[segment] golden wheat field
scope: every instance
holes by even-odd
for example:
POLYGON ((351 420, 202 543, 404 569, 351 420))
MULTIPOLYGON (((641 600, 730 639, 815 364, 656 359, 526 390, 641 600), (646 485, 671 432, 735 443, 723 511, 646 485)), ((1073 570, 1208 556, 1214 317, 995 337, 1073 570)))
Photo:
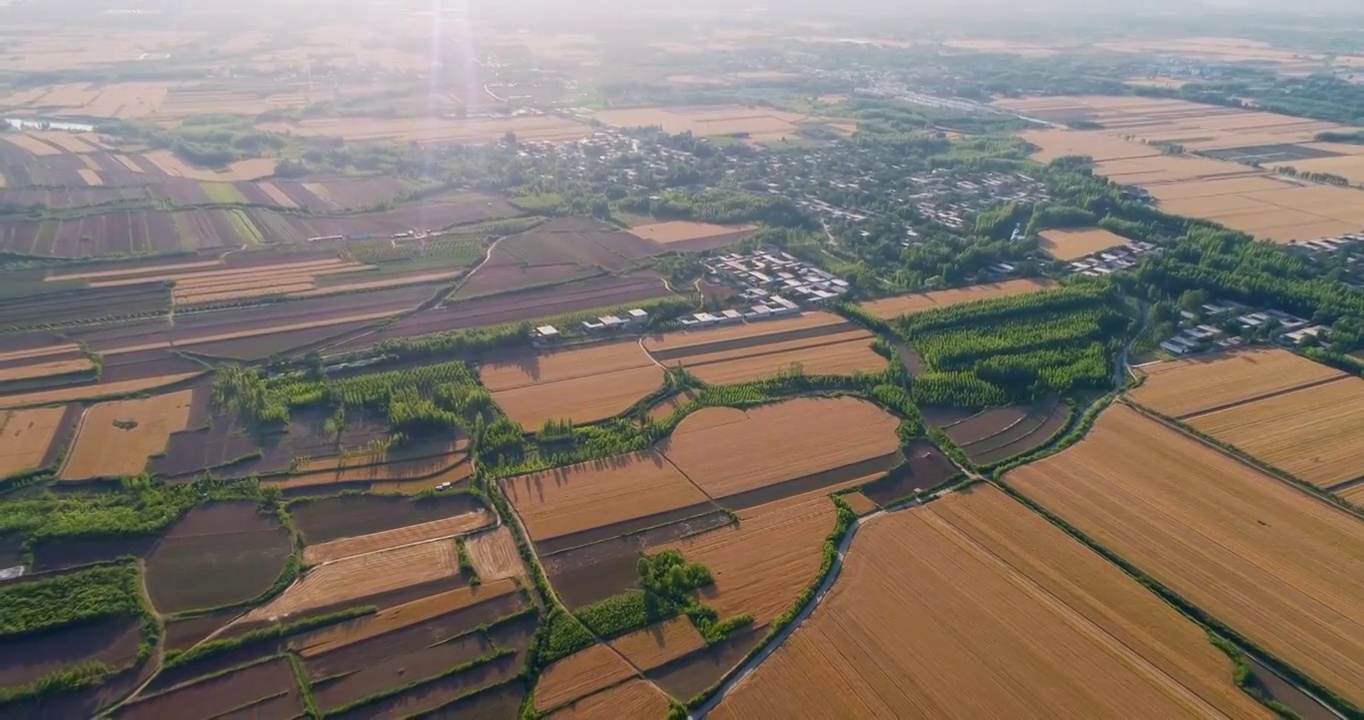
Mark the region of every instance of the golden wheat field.
POLYGON ((712 498, 720 498, 851 465, 896 453, 900 445, 897 430, 900 421, 869 402, 850 398, 822 399, 803 398, 741 411, 701 409, 685 418, 661 448, 666 457, 712 498))
POLYGON ((1248 639, 1354 703, 1364 701, 1364 576, 1356 570, 1364 553, 1364 521, 1286 483, 1259 472, 1123 404, 1104 411, 1087 439, 1059 454, 1009 473, 1004 479, 1033 500, 1248 639))
POLYGON ((12 411, 0 411, 0 478, 36 469, 41 466, 60 428, 65 412, 65 407, 12 411))
POLYGON ((498 405, 509 417, 529 430, 539 429, 546 420, 570 419, 577 423, 593 422, 619 414, 663 384, 664 373, 635 342, 621 342, 539 354, 519 354, 485 365, 480 371, 480 377, 498 405))
POLYGON ((1097 253, 1127 244, 1127 239, 1103 228, 1087 228, 1085 229, 1071 229, 1049 230, 1041 232, 1041 249, 1056 259, 1066 261, 1076 260, 1097 253))
POLYGON ((786 499, 739 512, 738 523, 708 531, 656 549, 678 549, 687 560, 705 565, 714 576, 714 585, 704 591, 704 600, 723 618, 747 613, 753 615, 756 627, 765 626, 790 607, 817 576, 822 560, 822 547, 836 520, 836 510, 829 497, 817 496, 786 499))
POLYGON ((1143 384, 1128 394, 1134 402, 1169 417, 1182 418, 1318 382, 1345 377, 1343 372, 1315 362, 1279 348, 1255 348, 1222 354, 1170 361, 1142 368, 1140 372, 1146 377, 1143 384))
POLYGON ((361 536, 345 538, 307 547, 304 552, 304 565, 315 565, 402 546, 443 538, 451 537, 472 531, 493 522, 492 514, 481 508, 474 511, 434 521, 361 536))
POLYGON ((604 690, 561 709, 548 716, 551 720, 621 720, 625 718, 650 718, 663 717, 669 709, 669 700, 656 686, 641 679, 634 679, 604 690))
POLYGON ((535 687, 535 708, 540 711, 547 711, 588 696, 637 674, 620 655, 605 645, 597 644, 575 653, 548 666, 539 677, 535 687))
POLYGON ((1266 718, 1273 716, 1232 683, 1232 662, 1209 642, 1206 633, 1099 556, 995 488, 978 487, 911 510, 878 516, 860 528, 833 591, 796 632, 718 706, 712 718, 932 717, 937 718, 1052 717, 1118 718, 1197 717, 1266 718))
POLYGON ((863 303, 862 307, 876 317, 888 320, 907 314, 974 301, 1002 297, 1047 289, 1056 286, 1053 280, 1018 279, 997 283, 977 285, 961 288, 897 296, 863 303))
POLYGON ((1349 378, 1306 388, 1198 416, 1188 421, 1193 427, 1258 459, 1319 487, 1327 488, 1364 476, 1364 380, 1349 378))
POLYGON ((511 532, 505 525, 495 529, 466 538, 465 545, 470 561, 483 581, 511 578, 525 579, 525 568, 511 532))
POLYGON ((150 457, 164 451, 171 434, 185 429, 189 420, 193 390, 184 390, 148 398, 101 403, 89 408, 81 420, 75 444, 59 475, 60 480, 80 480, 99 477, 120 477, 137 475, 143 472, 150 457))
POLYGON ((438 540, 371 553, 333 562, 313 568, 279 597, 243 616, 239 622, 248 624, 269 622, 318 609, 354 603, 365 598, 419 584, 456 576, 459 571, 455 542, 451 540, 438 540))
POLYGON ((705 641, 687 616, 680 616, 650 626, 609 641, 609 645, 634 666, 645 671, 656 668, 706 646, 705 641))
POLYGON ((524 524, 531 540, 542 541, 612 524, 707 502, 707 497, 670 463, 653 450, 516 477, 503 481, 503 490, 524 524))

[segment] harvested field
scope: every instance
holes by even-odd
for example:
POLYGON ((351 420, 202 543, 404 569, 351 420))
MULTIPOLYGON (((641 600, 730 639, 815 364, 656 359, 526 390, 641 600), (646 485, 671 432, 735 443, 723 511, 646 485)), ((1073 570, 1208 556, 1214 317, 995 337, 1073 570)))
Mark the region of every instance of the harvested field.
POLYGON ((35 636, 0 640, 0 688, 19 688, 56 672, 66 670, 81 663, 102 662, 111 668, 122 669, 132 665, 136 660, 141 639, 140 622, 135 618, 112 618, 55 630, 35 636))
POLYGON ((0 411, 0 478, 42 468, 52 445, 62 427, 66 409, 61 407, 28 410, 0 411))
POLYGON ((1128 394, 1133 401, 1169 417, 1180 418, 1224 408, 1294 389, 1345 377, 1343 372, 1312 361, 1280 348, 1255 348, 1223 354, 1165 362, 1140 369, 1146 378, 1141 386, 1128 394))
POLYGON ((368 487, 371 493, 399 493, 408 494, 448 483, 456 487, 474 474, 473 466, 466 453, 455 453, 401 459, 388 456, 352 458, 354 465, 331 470, 342 463, 339 457, 310 462, 308 467, 299 470, 299 474, 279 476, 261 481, 264 487, 279 488, 289 494, 325 494, 337 490, 368 487))
POLYGON ((699 591, 702 600, 715 609, 722 619, 745 613, 753 614, 756 627, 765 626, 790 607, 817 576, 822 560, 822 547, 836 520, 835 506, 826 496, 795 498, 741 511, 738 524, 696 535, 657 549, 678 549, 688 561, 702 563, 713 573, 714 585, 699 591))
POLYGON ((82 419, 72 451, 57 477, 62 480, 81 480, 93 478, 134 476, 143 472, 150 458, 164 451, 171 434, 186 429, 193 392, 188 389, 144 399, 126 400, 98 404, 90 408, 82 419))
POLYGON ((810 335, 825 335, 841 333, 856 328, 841 317, 829 312, 813 312, 773 320, 739 324, 716 328, 683 331, 650 336, 644 339, 644 348, 657 359, 664 361, 680 356, 722 351, 764 342, 782 342, 810 335))
POLYGON ((493 530, 468 537, 465 541, 466 551, 475 570, 484 582, 512 578, 525 579, 526 570, 510 529, 504 526, 493 530))
POLYGON ((343 606, 374 596, 412 586, 458 575, 458 564, 454 540, 437 540, 373 553, 331 563, 312 569, 280 597, 246 615, 239 622, 248 624, 265 621, 271 622, 325 608, 343 606))
POLYGON ((1006 281, 1001 283, 970 286, 964 288, 918 293, 876 300, 862 304, 863 309, 882 320, 890 320, 902 315, 969 302, 1049 289, 1055 286, 1054 281, 1046 280, 1023 279, 1006 281))
POLYGON ((1186 422, 1198 430, 1233 446, 1265 463, 1321 488, 1329 488, 1364 476, 1364 404, 1364 380, 1350 378, 1304 388, 1188 418, 1186 422))
POLYGON ((1005 480, 1050 511, 1260 647, 1358 705, 1364 703, 1364 636, 1364 576, 1351 570, 1364 555, 1364 525, 1358 518, 1239 462, 1121 404, 1103 412, 1087 439, 1059 454, 1008 473, 1005 480))
MULTIPOLYGON (((869 403, 854 399, 815 399, 803 398, 741 411, 706 408, 689 415, 661 445, 662 452, 693 482, 712 498, 726 497, 846 467, 857 467, 868 460, 897 455, 899 420, 869 403)), ((897 456, 885 469, 899 461, 897 456)), ((856 477, 868 474, 858 471, 856 477)))
POLYGON ((459 699, 450 704, 440 706, 421 717, 437 720, 502 720, 518 716, 527 692, 526 688, 521 682, 508 682, 459 699))
POLYGON ((160 613, 169 614, 242 602, 253 599, 270 588, 283 571, 293 548, 290 535, 273 515, 260 513, 254 502, 221 502, 193 508, 166 533, 153 549, 146 561, 146 586, 153 604, 160 613))
POLYGON ((439 497, 411 499, 389 496, 345 496, 294 502, 288 508, 299 531, 310 545, 320 545, 344 538, 354 538, 482 511, 482 503, 467 494, 453 494, 439 497))
POLYGON ((267 123, 256 126, 263 131, 286 133, 302 137, 339 137, 349 141, 390 140, 429 145, 482 142, 501 140, 508 132, 515 133, 518 140, 555 142, 581 139, 591 134, 591 128, 557 116, 546 115, 514 118, 367 118, 322 118, 305 120, 297 124, 267 123))
MULTIPOLYGON (((483 710, 482 703, 473 702, 479 698, 488 698, 494 710, 508 702, 496 688, 505 687, 518 677, 524 663, 523 651, 513 655, 507 655, 467 671, 422 683, 413 688, 391 697, 335 716, 344 720, 368 720, 379 718, 396 720, 421 716, 438 711, 443 715, 447 710, 460 713, 452 717, 479 717, 483 710)), ((515 711, 510 715, 492 715, 490 719, 516 716, 515 711)), ((521 692, 518 687, 511 692, 521 692)))
POLYGON ((589 544, 551 553, 541 553, 540 559, 550 583, 563 603, 572 610, 639 587, 637 563, 642 554, 650 553, 687 537, 729 525, 735 521, 711 504, 698 507, 700 512, 665 524, 649 523, 650 527, 614 536, 589 544))
POLYGON ((690 132, 698 137, 725 135, 740 135, 755 142, 775 140, 784 137, 796 137, 799 127, 796 123, 806 119, 805 115, 766 108, 733 106, 612 109, 596 113, 596 119, 607 125, 625 128, 658 126, 668 133, 690 132))
POLYGON ((1125 245, 1129 242, 1126 238, 1101 228, 1088 228, 1086 229, 1048 230, 1040 233, 1042 239, 1040 245, 1042 250, 1057 260, 1072 261, 1107 250, 1125 245))
POLYGON ((258 718, 262 720, 287 720, 304 713, 305 707, 288 660, 281 658, 261 663, 192 684, 125 706, 115 717, 130 720, 162 720, 168 718, 209 717, 258 718))
POLYGON ((538 543, 641 518, 652 518, 669 512, 706 504, 707 497, 658 452, 650 450, 503 480, 503 489, 522 521, 531 539, 538 543))
POLYGON ((91 372, 94 366, 89 358, 83 357, 70 359, 56 360, 45 362, 0 368, 0 383, 11 383, 17 381, 56 377, 91 372))
POLYGON ((984 487, 952 495, 912 510, 880 516, 860 529, 834 589, 801 627, 718 706, 711 716, 720 719, 776 713, 784 717, 895 717, 908 707, 931 717, 1212 717, 1267 718, 1273 715, 1234 685, 1232 661, 1209 642, 1206 633, 1103 559, 999 491, 984 487))
POLYGON ((635 226, 629 231, 636 236, 657 243, 670 251, 698 252, 726 247, 739 242, 757 227, 753 225, 744 225, 730 226, 684 221, 666 222, 635 226))
POLYGON ((862 486, 861 491, 870 500, 884 507, 906 499, 913 495, 940 486, 960 474, 960 469, 928 440, 915 440, 907 444, 903 450, 905 462, 879 478, 862 486))
POLYGON ((1070 408, 1054 397, 1028 406, 1012 406, 985 411, 960 422, 943 428, 945 433, 966 453, 972 462, 978 465, 992 465, 1029 452, 1047 442, 1066 425, 1070 417, 1070 408))
POLYGON ((363 536, 342 539, 306 548, 303 556, 304 564, 309 566, 322 564, 411 544, 444 538, 452 538, 492 523, 492 515, 485 510, 479 510, 439 520, 363 536))
POLYGON ((336 346, 333 350, 344 351, 370 346, 383 340, 456 330, 495 326, 613 307, 673 296, 659 276, 652 273, 638 273, 630 275, 599 278, 585 281, 464 300, 412 315, 391 326, 336 346))
POLYGON ((166 622, 165 635, 165 645, 168 650, 184 651, 197 644, 216 631, 230 623, 241 611, 235 608, 196 616, 180 620, 170 620, 166 622))
POLYGON ((271 176, 275 173, 276 160, 267 158, 244 160, 235 162, 220 170, 214 170, 197 168, 186 163, 169 150, 154 150, 143 155, 142 158, 151 163, 165 175, 171 177, 189 178, 200 181, 240 181, 255 180, 271 176))
POLYGON ((475 270, 453 295, 452 300, 462 300, 517 291, 541 285, 558 284, 624 270, 661 251, 653 243, 594 220, 583 218, 558 218, 524 233, 500 239, 490 252, 488 261, 475 270))
POLYGON ((649 418, 656 422, 661 422, 671 417, 674 413, 694 400, 694 393, 686 391, 680 394, 671 396, 652 406, 648 411, 649 418))
POLYGON ((528 430, 535 431, 548 420, 570 419, 575 423, 595 422, 619 414, 662 385, 664 373, 634 342, 620 342, 541 354, 521 354, 484 365, 480 370, 480 378, 504 413, 528 430))
POLYGON ((545 712, 575 701, 627 679, 637 673, 617 653, 606 646, 598 644, 575 653, 552 664, 543 671, 535 687, 535 707, 537 711, 545 712))
POLYGON ((608 644, 631 664, 643 671, 651 670, 666 664, 692 652, 706 647, 705 640, 686 616, 680 616, 611 640, 608 644))
POLYGON ((692 698, 713 686, 726 676, 764 639, 766 629, 749 627, 736 632, 712 646, 688 655, 679 660, 647 673, 645 676, 674 698, 692 698))
POLYGON ((887 361, 871 349, 872 334, 831 313, 817 312, 787 318, 707 329, 685 331, 646 338, 643 344, 655 361, 672 366, 684 366, 703 382, 718 385, 746 382, 776 375, 797 366, 809 375, 846 375, 883 370, 887 361))
POLYGON ((8 409, 72 402, 97 400, 104 397, 150 391, 181 383, 204 374, 200 372, 195 372, 110 383, 102 383, 72 388, 0 396, 0 409, 8 409))
POLYGON ((860 491, 843 495, 842 498, 859 517, 867 515, 880 509, 877 504, 860 491))
POLYGON ((620 718, 654 718, 666 715, 670 706, 670 700, 650 683, 640 679, 635 679, 597 693, 559 710, 548 716, 552 720, 614 720, 620 718))
POLYGON ((28 152, 35 156, 41 157, 64 154, 61 149, 45 142, 34 136, 26 134, 7 132, 0 136, 0 139, 8 142, 16 147, 28 152))
MULTIPOLYGON (((374 615, 363 617, 309 634, 303 641, 294 644, 294 648, 305 658, 316 657, 437 618, 509 596, 518 590, 517 584, 510 580, 495 580, 482 585, 459 588, 386 609, 374 615)), ((503 605, 499 603, 490 606, 514 612, 515 605, 503 605)))

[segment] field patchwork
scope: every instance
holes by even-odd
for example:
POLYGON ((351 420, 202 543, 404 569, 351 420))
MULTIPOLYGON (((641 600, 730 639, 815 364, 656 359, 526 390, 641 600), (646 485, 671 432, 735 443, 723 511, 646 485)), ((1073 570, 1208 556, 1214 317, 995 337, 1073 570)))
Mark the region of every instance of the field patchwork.
POLYGON ((1352 515, 1250 467, 1122 404, 1103 412, 1087 439, 1059 454, 1010 472, 1004 480, 1051 512, 1232 629, 1355 704, 1364 704, 1364 638, 1364 578, 1352 570, 1364 553, 1364 523, 1352 515))
POLYGON ((1141 386, 1129 393, 1131 400, 1160 414, 1179 419, 1237 405, 1251 400, 1346 377, 1343 372, 1279 348, 1255 348, 1222 354, 1170 361, 1143 367, 1138 371, 1146 377, 1141 386))
POLYGON ((87 410, 81 421, 74 446, 59 475, 59 479, 66 480, 135 476, 143 472, 150 458, 164 451, 171 434, 186 429, 193 396, 192 390, 182 390, 144 399, 124 400, 97 404, 87 410))
POLYGON ((897 717, 908 707, 928 717, 1010 717, 1014 716, 1267 718, 1273 715, 1232 684, 1232 662, 1209 642, 1205 633, 1100 557, 995 489, 981 486, 908 511, 879 516, 860 529, 834 588, 813 615, 711 713, 716 719, 754 717, 774 712, 786 717, 897 717))

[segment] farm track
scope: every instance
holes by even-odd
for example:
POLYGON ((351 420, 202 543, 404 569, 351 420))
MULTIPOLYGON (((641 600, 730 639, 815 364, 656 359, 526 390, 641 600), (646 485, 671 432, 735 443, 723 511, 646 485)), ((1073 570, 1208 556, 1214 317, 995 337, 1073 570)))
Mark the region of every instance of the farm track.
POLYGON ((146 582, 147 570, 145 559, 139 558, 137 562, 139 577, 138 587, 142 602, 151 609, 161 630, 155 651, 149 661, 152 666, 147 678, 127 695, 116 703, 102 712, 100 717, 110 717, 117 710, 137 699, 140 694, 158 677, 164 665, 166 637, 164 619, 152 603, 148 586, 146 582))
MULTIPOLYGON (((666 697, 670 697, 657 683, 647 677, 644 670, 630 660, 627 656, 585 625, 583 625, 592 635, 596 643, 607 648, 616 655, 635 672, 638 678, 652 686, 659 693, 666 697)), ((550 595, 547 599, 554 606, 571 613, 558 595, 557 591, 548 580, 550 576, 540 559, 538 551, 531 551, 532 559, 540 575, 546 579, 545 585, 550 595)), ((512 521, 523 538, 529 539, 530 535, 515 510, 508 501, 512 521)), ((497 488, 493 492, 501 492, 497 488)))
POLYGON ((1319 380, 1243 399, 1198 411, 1175 418, 1182 422, 1192 421, 1208 415, 1261 401, 1279 397, 1341 381, 1353 379, 1351 375, 1340 375, 1319 380))

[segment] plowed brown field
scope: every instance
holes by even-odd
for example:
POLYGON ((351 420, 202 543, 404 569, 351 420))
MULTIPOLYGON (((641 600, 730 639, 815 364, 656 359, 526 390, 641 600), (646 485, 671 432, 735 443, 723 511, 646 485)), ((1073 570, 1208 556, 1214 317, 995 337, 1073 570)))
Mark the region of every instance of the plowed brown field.
POLYGON ((520 355, 486 365, 480 370, 480 377, 504 412, 528 430, 536 430, 547 420, 571 419, 576 423, 595 422, 623 412, 640 399, 663 385, 663 371, 632 341, 536 355, 520 355))
POLYGON ((193 390, 183 390, 150 398, 102 403, 90 408, 82 419, 73 451, 58 476, 62 480, 79 480, 100 477, 120 477, 137 475, 143 472, 150 457, 164 451, 171 434, 186 429, 193 397, 193 390))
POLYGON ((556 662, 547 667, 540 676, 535 688, 535 708, 540 711, 548 711, 587 696, 637 674, 617 653, 604 645, 595 645, 556 662))
POLYGON ((491 513, 481 509, 476 511, 434 521, 383 532, 337 540, 305 548, 304 565, 317 565, 365 554, 442 538, 450 538, 479 528, 492 522, 491 513))
POLYGON ((41 466, 58 431, 65 412, 63 407, 13 411, 0 411, 0 477, 37 469, 41 466))
POLYGON ((87 358, 82 357, 77 359, 52 361, 25 365, 0 369, 0 381, 9 381, 48 377, 84 372, 93 370, 93 363, 87 358))
POLYGON ((450 577, 459 573, 455 543, 451 540, 438 540, 374 553, 323 565, 313 569, 277 599, 247 614, 239 622, 250 624, 269 621, 330 606, 339 605, 417 584, 450 577))
POLYGON ((962 303, 1037 291, 1054 287, 1055 282, 1048 280, 1020 279, 994 284, 978 285, 955 289, 918 293, 882 299, 864 303, 862 307, 874 316, 887 320, 903 315, 962 303))
POLYGON ((686 616, 680 616, 609 641, 609 645, 622 655, 633 665, 643 671, 651 670, 684 656, 689 653, 706 647, 705 640, 686 616))
POLYGON ((313 657, 404 628, 484 602, 504 596, 518 590, 518 585, 511 580, 496 580, 476 586, 458 588, 387 609, 380 612, 310 634, 294 648, 304 657, 313 657))
POLYGON ((1193 427, 1256 458, 1317 486, 1326 488, 1364 476, 1364 380, 1351 378, 1302 389, 1198 416, 1188 421, 1193 427))
POLYGON ((1355 570, 1364 554, 1364 521, 1255 470, 1121 404, 1105 411, 1086 440, 1059 454, 1011 472, 1005 480, 1101 544, 1253 642, 1358 705, 1364 702, 1364 600, 1364 576, 1355 570))
POLYGON ((548 717, 552 720, 620 720, 626 718, 652 718, 663 717, 669 710, 669 700, 652 684, 643 680, 631 680, 593 695, 555 712, 548 717))
POLYGON ((937 718, 1033 717, 1147 718, 1200 717, 1267 718, 1273 715, 1232 684, 1233 663, 1210 643, 1204 632, 1110 564, 998 490, 986 487, 949 496, 913 510, 881 516, 861 528, 833 591, 806 622, 710 715, 718 720, 765 716, 890 718, 910 715, 937 718))
POLYGON ((685 418, 661 448, 666 456, 709 496, 719 498, 847 466, 896 452, 899 446, 898 419, 867 402, 848 398, 830 399, 799 399, 755 408, 738 414, 728 410, 703 409, 685 418))
POLYGON ((1143 384, 1129 394, 1132 400, 1166 416, 1181 418, 1333 378, 1345 377, 1345 373, 1278 348, 1258 348, 1213 356, 1165 362, 1141 369, 1146 378, 1143 384))
POLYGON ((525 525, 532 540, 541 541, 706 502, 708 498, 656 451, 645 451, 504 480, 503 489, 525 525))
POLYGON ((485 582, 507 578, 525 578, 525 568, 511 532, 508 527, 502 527, 467 538, 465 544, 467 553, 480 578, 485 582))
POLYGON ((766 625, 791 606, 817 576, 822 560, 822 547, 836 520, 836 508, 827 497, 817 496, 785 500, 739 512, 739 523, 706 532, 660 548, 680 550, 687 560, 705 565, 714 576, 714 587, 704 590, 704 600, 723 618, 746 613, 753 615, 756 626, 766 625))

